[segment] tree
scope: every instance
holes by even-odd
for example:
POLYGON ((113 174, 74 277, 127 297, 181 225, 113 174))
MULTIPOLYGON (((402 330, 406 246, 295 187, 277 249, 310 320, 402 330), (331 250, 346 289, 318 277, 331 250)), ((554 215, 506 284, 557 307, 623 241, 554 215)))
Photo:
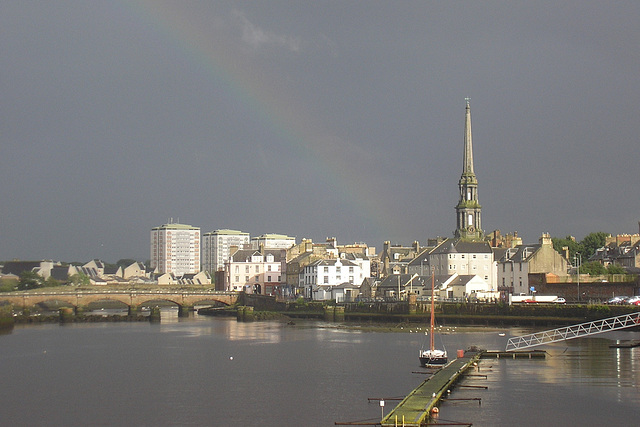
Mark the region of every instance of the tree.
POLYGON ((610 234, 603 232, 592 232, 586 236, 582 241, 578 242, 571 236, 567 236, 564 238, 552 238, 552 242, 555 250, 564 255, 563 247, 568 247, 569 253, 568 261, 573 263, 575 256, 578 252, 581 256, 582 260, 588 260, 596 251, 598 249, 606 245, 606 239, 610 234))
POLYGON ((583 259, 589 259, 596 251, 598 249, 606 245, 606 238, 609 237, 609 234, 604 232, 592 232, 586 236, 581 242, 582 247, 583 251, 582 253, 583 259))
POLYGON ((0 292, 10 292, 16 290, 17 281, 12 279, 0 279, 0 292))
POLYGON ((610 274, 625 274, 627 273, 625 269, 619 266, 613 264, 609 264, 611 265, 607 266, 607 273, 610 274))
POLYGON ((571 236, 567 236, 564 238, 552 238, 552 243, 555 250, 559 253, 563 255, 565 254, 563 248, 568 247, 569 252, 569 256, 568 261, 571 262, 574 258, 576 253, 583 253, 583 246, 579 243, 571 236))
POLYGON ((90 285, 90 280, 88 276, 83 273, 77 273, 69 277, 69 283, 72 285, 77 286, 84 285, 82 286, 90 285))
POLYGON ((20 274, 20 278, 18 282, 17 289, 20 290, 27 290, 41 288, 43 285, 43 278, 35 272, 31 271, 24 271, 20 274))
POLYGON ((600 262, 596 261, 592 261, 587 263, 580 266, 580 274, 588 274, 592 276, 604 275, 608 274, 606 268, 600 262))
POLYGON ((43 281, 42 287, 57 287, 62 285, 62 283, 54 278, 50 276, 50 277, 43 281))

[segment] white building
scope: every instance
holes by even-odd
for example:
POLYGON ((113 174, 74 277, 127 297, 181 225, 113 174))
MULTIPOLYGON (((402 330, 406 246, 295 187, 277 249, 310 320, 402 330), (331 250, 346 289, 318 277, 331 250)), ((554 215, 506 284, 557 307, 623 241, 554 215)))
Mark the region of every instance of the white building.
POLYGON ((225 229, 222 229, 211 232, 204 233, 202 237, 202 270, 210 272, 212 275, 217 271, 224 269, 224 265, 231 253, 231 247, 236 247, 239 249, 244 249, 246 245, 250 244, 250 237, 249 233, 236 230, 225 229))
POLYGON ((489 299, 498 297, 500 293, 491 290, 489 284, 478 275, 462 275, 454 274, 444 283, 440 289, 440 296, 443 298, 461 300, 472 298, 480 298, 489 299))
POLYGON ((264 234, 260 236, 251 239, 251 245, 252 249, 256 250, 260 250, 261 247, 265 249, 288 249, 295 245, 296 241, 295 237, 290 237, 285 235, 275 234, 264 234))
POLYGON ((151 268, 156 270, 157 273, 171 273, 177 276, 185 274, 198 273, 200 270, 200 228, 185 224, 171 223, 151 229, 151 268))
POLYGON ((230 291, 241 291, 266 295, 283 295, 283 291, 286 287, 286 251, 282 249, 272 249, 268 250, 259 251, 251 250, 240 250, 228 258, 224 268, 225 274, 225 290, 230 291))
POLYGON ((487 242, 470 241, 458 238, 446 240, 428 254, 429 268, 433 268, 436 275, 451 275, 455 273, 461 276, 466 275, 477 275, 490 285, 490 289, 497 289, 497 270, 493 257, 493 251, 487 242))
MULTIPOLYGON (((348 283, 354 285, 358 285, 362 283, 365 277, 370 276, 370 271, 364 271, 361 265, 353 261, 345 259, 326 259, 324 260, 319 260, 304 267, 299 274, 299 286, 305 288, 305 296, 308 298, 313 298, 314 289, 320 286, 327 288, 332 288, 344 283, 348 283)), ((366 263, 362 266, 370 266, 370 264, 366 263)), ((330 289, 326 290, 330 293, 330 289)))

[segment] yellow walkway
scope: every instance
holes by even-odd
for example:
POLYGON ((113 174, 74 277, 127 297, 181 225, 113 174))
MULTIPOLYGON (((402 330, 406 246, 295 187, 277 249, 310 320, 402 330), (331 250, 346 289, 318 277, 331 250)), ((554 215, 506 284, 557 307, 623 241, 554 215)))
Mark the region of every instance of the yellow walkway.
POLYGON ((479 359, 480 355, 472 352, 469 357, 465 357, 454 359, 421 384, 406 397, 386 416, 381 420, 381 426, 386 427, 404 426, 408 427, 413 426, 420 426, 424 424, 429 416, 431 410, 438 402, 442 396, 458 379, 463 372, 479 359))

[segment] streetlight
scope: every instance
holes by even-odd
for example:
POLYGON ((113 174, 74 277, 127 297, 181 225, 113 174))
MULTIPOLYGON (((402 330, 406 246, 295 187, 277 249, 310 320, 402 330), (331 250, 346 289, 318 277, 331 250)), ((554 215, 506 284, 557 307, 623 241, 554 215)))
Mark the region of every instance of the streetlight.
POLYGON ((580 274, 579 270, 581 263, 581 254, 577 251, 574 256, 574 261, 577 267, 577 287, 578 297, 578 301, 579 303, 581 298, 580 291, 580 274))

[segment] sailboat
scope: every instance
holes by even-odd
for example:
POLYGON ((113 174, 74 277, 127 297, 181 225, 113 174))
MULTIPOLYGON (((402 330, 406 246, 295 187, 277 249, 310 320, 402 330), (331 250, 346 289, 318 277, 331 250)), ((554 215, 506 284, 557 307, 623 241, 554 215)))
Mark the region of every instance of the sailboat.
POLYGON ((434 331, 435 317, 434 313, 435 309, 435 300, 434 296, 435 280, 435 272, 432 272, 431 295, 431 305, 430 328, 429 336, 430 340, 430 348, 426 350, 421 349, 419 353, 419 358, 420 362, 423 367, 432 366, 440 366, 447 363, 448 359, 446 350, 435 349, 434 331))

